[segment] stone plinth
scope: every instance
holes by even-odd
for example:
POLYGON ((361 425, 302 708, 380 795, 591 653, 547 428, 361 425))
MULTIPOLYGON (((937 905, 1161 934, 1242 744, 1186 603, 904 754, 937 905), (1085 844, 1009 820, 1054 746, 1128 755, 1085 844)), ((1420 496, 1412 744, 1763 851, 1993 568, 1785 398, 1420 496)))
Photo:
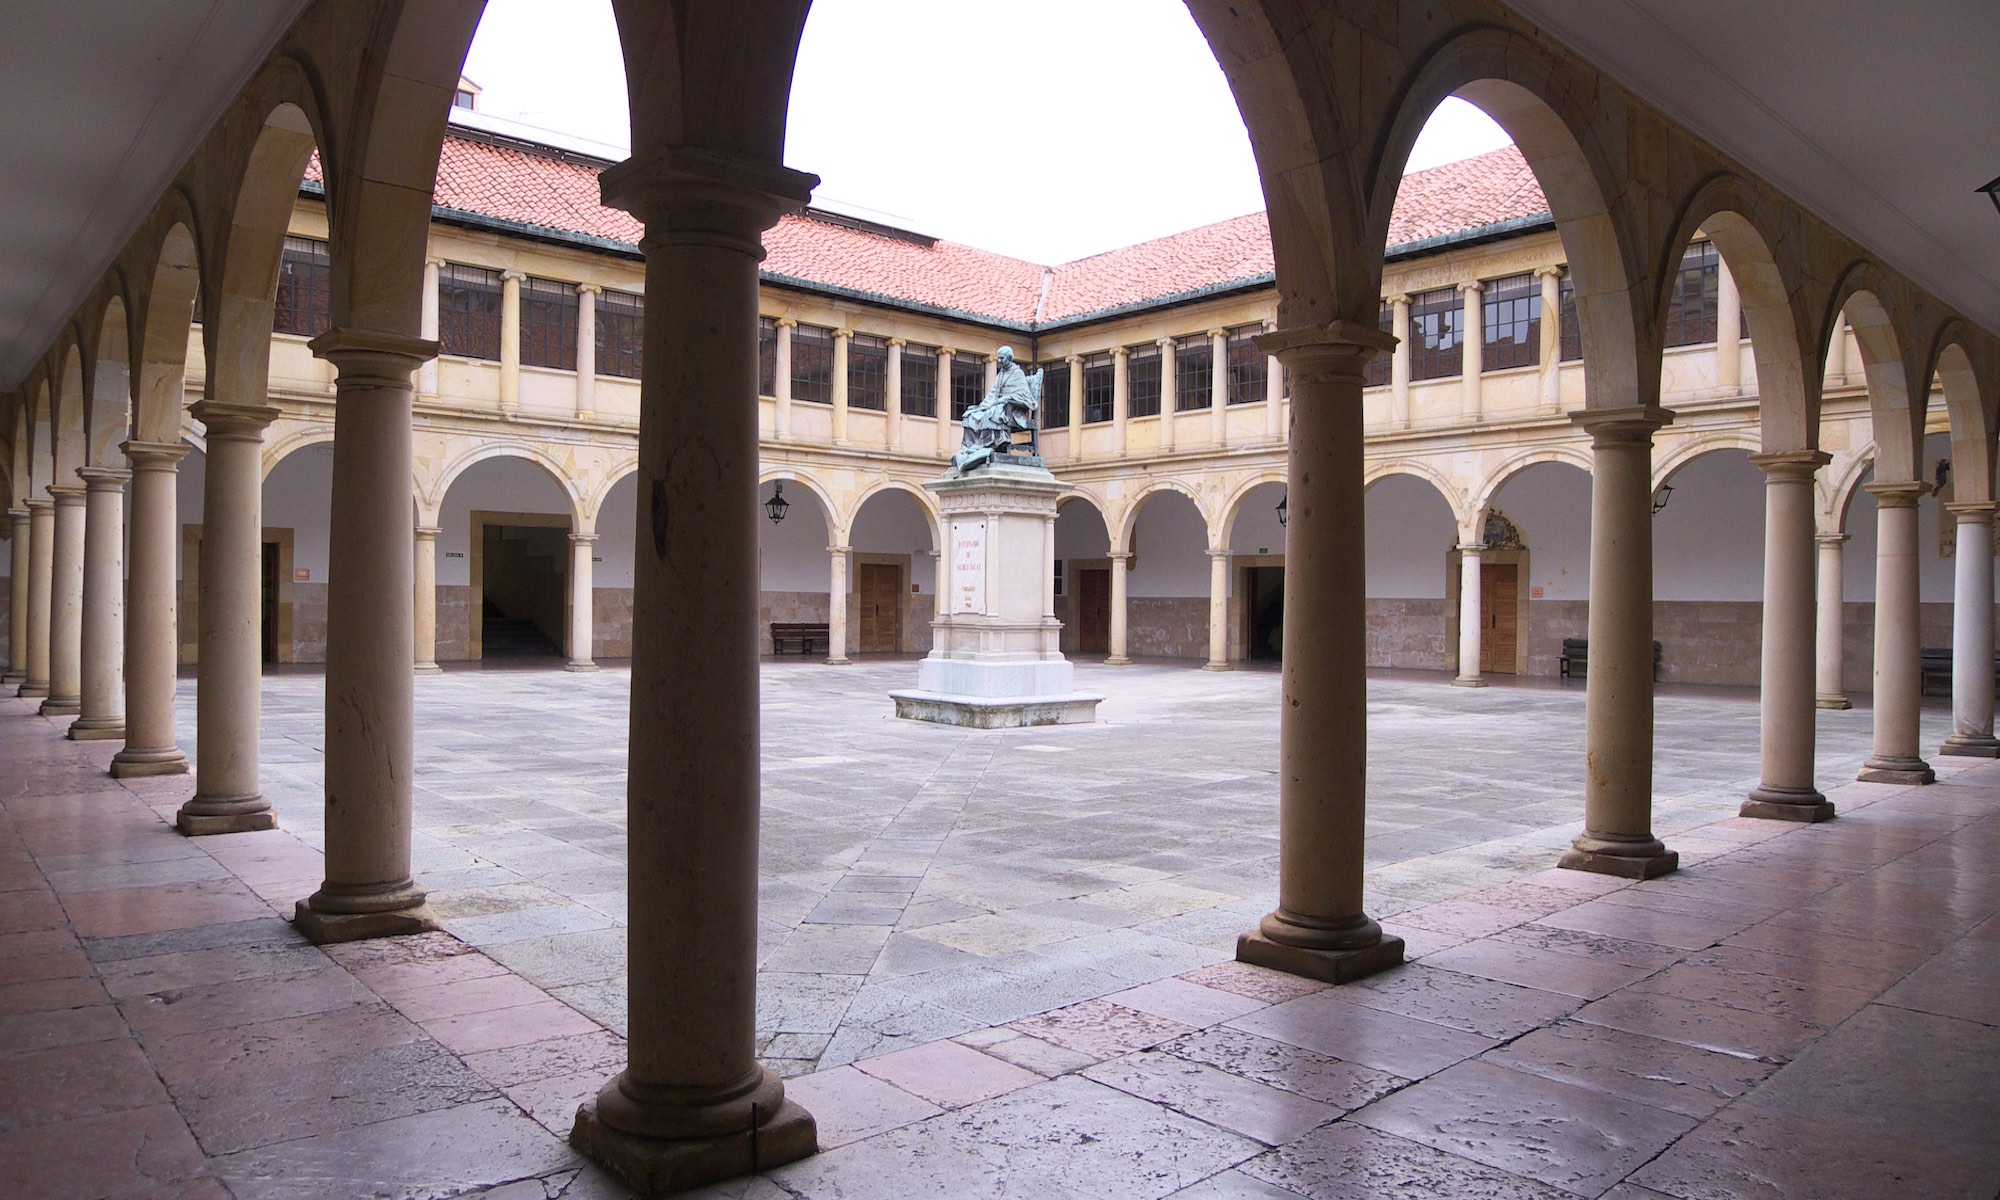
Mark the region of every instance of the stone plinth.
POLYGON ((1072 666, 1060 651, 1061 622, 1054 616, 1053 557, 1056 503, 1069 490, 1041 466, 1002 461, 925 484, 939 499, 944 576, 939 580, 940 612, 933 624, 933 651, 920 663, 916 690, 891 693, 899 717, 977 728, 995 728, 1092 722, 1100 696, 1076 691, 1072 666))

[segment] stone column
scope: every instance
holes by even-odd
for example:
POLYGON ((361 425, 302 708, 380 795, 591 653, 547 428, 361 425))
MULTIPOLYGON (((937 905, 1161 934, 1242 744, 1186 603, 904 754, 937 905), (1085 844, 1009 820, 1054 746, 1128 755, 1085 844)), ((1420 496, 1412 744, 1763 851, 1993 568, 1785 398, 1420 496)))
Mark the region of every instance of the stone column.
MULTIPOLYGON (((198 581, 198 625, 196 793, 177 813, 176 825, 189 836, 273 829, 276 819, 259 786, 259 742, 262 662, 261 505, 263 431, 280 412, 273 406, 218 403, 205 400, 193 407, 207 429, 203 522, 198 581)), ((406 479, 398 489, 407 519, 409 486, 406 479)))
POLYGON ((1280 868, 1277 908, 1238 940, 1237 959, 1334 983, 1350 981, 1402 962, 1404 942, 1386 934, 1363 910, 1367 740, 1365 580, 1355 565, 1365 559, 1363 507, 1363 369, 1370 355, 1389 352, 1388 339, 1371 323, 1280 330, 1261 341, 1291 367, 1293 399, 1287 487, 1285 613, 1280 720, 1280 868))
POLYGON ((1826 366, 1826 377, 1829 382, 1836 381, 1844 386, 1849 374, 1849 360, 1847 350, 1847 327, 1845 315, 1836 316, 1832 333, 1829 339, 1826 366))
POLYGON ((1211 437, 1215 447, 1224 448, 1228 445, 1227 432, 1228 400, 1227 391, 1228 366, 1226 330, 1218 328, 1207 331, 1211 346, 1211 437))
POLYGON ((1941 747, 1942 754, 2000 758, 2000 741, 1994 737, 1994 711, 1993 526, 1996 504, 1989 502, 1956 502, 1945 506, 1956 518, 1953 630, 1953 730, 1941 747))
POLYGON ((50 690, 50 620, 52 561, 54 538, 54 501, 46 499, 30 499, 25 502, 30 515, 27 619, 25 632, 27 649, 25 675, 16 695, 25 698, 48 697, 50 690))
POLYGON ((333 363, 337 372, 331 507, 341 517, 332 524, 328 550, 328 622, 326 651, 325 798, 325 879, 319 889, 295 907, 294 926, 316 943, 323 944, 436 929, 424 889, 411 875, 414 663, 413 658, 414 535, 409 490, 413 467, 411 379, 415 367, 437 351, 436 343, 387 332, 335 327, 309 343, 314 354, 333 363))
POLYGON ((1726 396, 1739 394, 1741 390, 1741 337, 1742 321, 1740 293, 1729 267, 1718 258, 1716 394, 1726 396))
POLYGON ((1228 656, 1228 594, 1230 554, 1228 550, 1211 548, 1208 552, 1211 560, 1211 571, 1209 605, 1209 658, 1203 669, 1210 671, 1227 671, 1232 669, 1228 656))
POLYGON ((1392 307, 1392 335, 1397 340, 1392 352, 1391 369, 1392 393, 1391 424, 1395 429, 1408 429, 1412 423, 1411 400, 1411 353, 1409 336, 1411 299, 1406 293, 1389 296, 1392 307))
POLYGON ((851 445, 848 433, 849 415, 849 370, 852 330, 843 328, 835 331, 832 370, 832 400, 831 423, 832 439, 835 446, 851 445))
POLYGON ((436 542, 440 528, 419 526, 414 529, 413 596, 413 673, 419 675, 438 675, 443 671, 436 661, 436 542))
POLYGON ((502 296, 498 393, 501 413, 515 413, 519 406, 520 367, 520 290, 526 274, 515 270, 502 271, 502 296))
POLYGON ((133 473, 125 468, 85 467, 77 472, 87 486, 82 599, 81 687, 79 716, 68 729, 71 740, 105 740, 125 736, 123 673, 125 485, 133 473))
MULTIPOLYGON (((427 258, 424 265, 423 292, 420 304, 420 337, 435 341, 439 336, 439 275, 444 262, 437 258, 427 258)), ((420 396, 435 398, 438 391, 438 372, 435 357, 425 361, 419 368, 416 379, 416 391, 420 396)))
MULTIPOLYGON (((937 371, 938 387, 935 432, 936 436, 935 451, 938 456, 949 459, 957 450, 957 440, 951 415, 951 379, 956 350, 949 346, 940 348, 937 354, 937 371)), ((939 590, 941 595, 944 590, 941 585, 939 590)))
POLYGON ((1832 818, 1835 808, 1813 785, 1815 741, 1814 671, 1815 667, 1813 478, 1831 456, 1816 449, 1755 455, 1751 461, 1766 473, 1766 498, 1760 706, 1761 746, 1761 781, 1741 807, 1741 816, 1813 822, 1832 818))
POLYGON ((85 487, 79 483, 49 486, 48 491, 54 500, 49 616, 49 691, 39 710, 43 716, 75 715, 80 711, 83 586, 86 528, 85 487))
POLYGON ((1069 376, 1069 406, 1067 430, 1067 458, 1073 464, 1082 458, 1082 431, 1084 400, 1084 377, 1082 356, 1070 355, 1065 358, 1069 376))
POLYGON ((1921 658, 1917 529, 1917 501, 1931 489, 1925 482, 1873 482, 1866 487, 1878 502, 1878 531, 1873 684, 1873 753, 1858 774, 1859 780, 1899 784, 1930 784, 1936 776, 1920 753, 1921 658))
POLYGON ((793 331, 799 322, 787 316, 776 320, 777 333, 774 372, 774 440, 783 441, 789 437, 789 420, 792 395, 792 365, 793 331))
POLYGON ((1482 675, 1482 644, 1484 615, 1482 609, 1482 581, 1481 576, 1483 544, 1468 542, 1461 545, 1459 669, 1451 684, 1463 687, 1487 687, 1482 675))
POLYGON ((1653 747, 1653 673, 1652 640, 1653 569, 1650 454, 1652 433, 1672 419, 1670 411, 1650 405, 1587 410, 1570 417, 1591 436, 1593 445, 1588 635, 1590 652, 1586 688, 1585 828, 1559 866, 1633 878, 1651 878, 1674 870, 1679 859, 1650 830, 1653 747))
POLYGON ((1561 352, 1562 327, 1560 291, 1562 268, 1555 266, 1536 268, 1534 273, 1540 282, 1541 306, 1538 376, 1540 411, 1545 415, 1557 413, 1561 408, 1560 392, 1561 352))
POLYGON ((581 1109, 570 1140, 578 1149, 647 1191, 679 1190, 803 1157, 816 1149, 815 1124, 755 1057, 759 749, 757 592, 758 434, 756 408, 741 401, 756 383, 759 232, 804 203, 813 177, 716 152, 670 146, 605 170, 600 181, 605 203, 633 211, 644 221, 648 312, 640 437, 640 524, 636 539, 629 779, 629 1034, 627 1067, 581 1109))
POLYGON ((11 528, 10 597, 9 624, 9 661, 6 671, 0 675, 0 686, 17 688, 27 679, 29 586, 30 574, 30 514, 28 508, 8 509, 11 528))
POLYGON ((1461 345, 1461 418, 1468 422, 1480 420, 1483 410, 1482 385, 1483 357, 1483 285, 1479 280, 1461 282, 1457 286, 1461 295, 1463 335, 1461 345))
POLYGON ((1121 460, 1126 456, 1129 413, 1129 349, 1121 346, 1112 350, 1113 364, 1113 458, 1121 460))
POLYGON ((1815 539, 1818 549, 1816 648, 1816 708, 1844 710, 1852 706, 1844 694, 1844 612, 1843 545, 1849 536, 1842 534, 1819 534, 1815 539))
POLYGON ((571 548, 570 593, 570 657, 565 669, 574 672, 594 672, 598 670, 593 658, 594 616, 593 552, 596 534, 571 533, 569 539, 571 548))
POLYGON ((188 764, 175 739, 174 697, 178 659, 177 632, 178 586, 176 566, 180 537, 176 492, 177 465, 191 449, 185 442, 168 444, 127 441, 120 448, 132 465, 127 591, 124 676, 126 719, 125 744, 112 759, 109 773, 118 778, 186 773, 188 764))
POLYGON ((892 452, 898 449, 901 440, 902 406, 901 398, 902 388, 903 351, 907 343, 904 338, 893 338, 888 340, 888 353, 885 377, 885 448, 892 452))
MULTIPOLYGON (((575 385, 576 393, 576 416, 580 421, 594 418, 597 344, 595 316, 595 299, 602 289, 597 284, 581 283, 577 285, 578 303, 575 385)), ((426 369, 436 360, 426 360, 426 369)))
POLYGON ((14 523, 14 539, 12 543, 12 563, 8 572, 8 639, 6 643, 6 674, 0 674, 0 686, 17 689, 28 677, 28 537, 28 510, 24 508, 7 508, 8 520, 14 523))
POLYGON ((1159 432, 1159 445, 1162 453, 1171 453, 1175 445, 1175 433, 1178 411, 1176 371, 1176 339, 1164 336, 1156 341, 1161 350, 1161 402, 1159 432))
POLYGON ((848 568, 851 546, 836 544, 828 547, 830 561, 828 665, 849 665, 851 660, 847 657, 848 635, 848 568))
POLYGON ((1130 663, 1128 655, 1128 574, 1131 557, 1130 552, 1111 552, 1110 557, 1110 576, 1109 653, 1105 661, 1106 665, 1126 665, 1130 663))
MULTIPOLYGON (((1268 356, 1266 365, 1267 377, 1266 400, 1266 438, 1274 442, 1281 440, 1283 436, 1282 403, 1285 391, 1283 363, 1275 356, 1268 356)), ((1268 319, 1263 323, 1266 333, 1276 330, 1276 319, 1268 319)))

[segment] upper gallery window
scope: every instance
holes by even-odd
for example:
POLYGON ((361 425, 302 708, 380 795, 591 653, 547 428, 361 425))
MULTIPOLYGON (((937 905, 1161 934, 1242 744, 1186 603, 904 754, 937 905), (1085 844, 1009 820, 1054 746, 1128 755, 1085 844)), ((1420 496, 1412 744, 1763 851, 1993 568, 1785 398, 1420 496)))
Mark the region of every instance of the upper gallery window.
POLYGON ((439 335, 440 353, 493 360, 500 359, 502 288, 500 272, 484 268, 447 263, 439 269, 439 335))

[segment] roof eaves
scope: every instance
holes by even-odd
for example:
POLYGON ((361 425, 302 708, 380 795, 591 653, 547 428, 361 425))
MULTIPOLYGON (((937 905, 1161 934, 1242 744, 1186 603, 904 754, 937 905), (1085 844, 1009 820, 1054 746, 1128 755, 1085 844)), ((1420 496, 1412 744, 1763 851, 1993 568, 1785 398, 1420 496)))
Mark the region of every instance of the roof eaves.
POLYGON ((1035 323, 1008 320, 1004 318, 867 291, 769 271, 760 271, 760 278, 768 282, 805 292, 833 298, 860 300, 894 307, 900 310, 967 322, 1002 331, 1027 334, 1035 331, 1035 323))
POLYGON ((1384 253, 1385 261, 1401 260, 1440 250, 1477 244, 1556 227, 1551 213, 1544 212, 1388 246, 1384 253))
POLYGON ((1275 272, 1263 272, 1255 275, 1077 314, 1037 324, 1037 331, 1047 333, 1080 327, 1106 320, 1172 307, 1178 304, 1242 293, 1273 285, 1276 279, 1275 272))

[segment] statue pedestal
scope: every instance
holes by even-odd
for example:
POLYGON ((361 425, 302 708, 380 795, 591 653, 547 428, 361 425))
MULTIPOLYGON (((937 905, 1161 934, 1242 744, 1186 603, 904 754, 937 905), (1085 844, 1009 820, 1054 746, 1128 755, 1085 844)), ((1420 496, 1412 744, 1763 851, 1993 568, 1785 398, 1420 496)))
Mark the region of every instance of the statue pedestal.
POLYGON ((997 463, 925 484, 939 499, 944 577, 939 580, 942 614, 933 622, 934 647, 920 664, 916 690, 891 693, 899 717, 977 728, 996 728, 1092 722, 1102 696, 1076 692, 1072 667, 1059 650, 1061 623, 1054 617, 1054 523, 1058 501, 1068 489, 1042 467, 997 463))

